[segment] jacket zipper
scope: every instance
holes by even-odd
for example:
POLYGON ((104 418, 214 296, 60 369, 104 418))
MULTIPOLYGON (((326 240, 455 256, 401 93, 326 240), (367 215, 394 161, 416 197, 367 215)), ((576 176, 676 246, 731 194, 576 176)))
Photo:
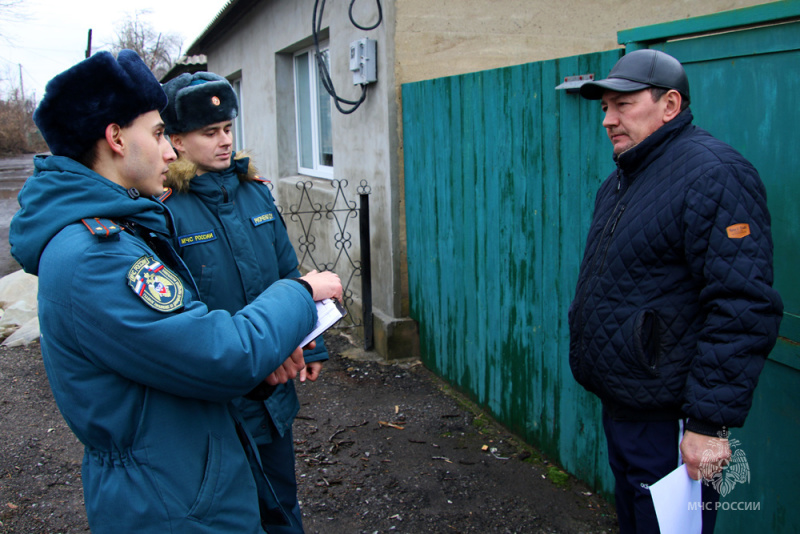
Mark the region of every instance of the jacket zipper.
POLYGON ((622 172, 618 165, 617 170, 617 183, 616 194, 618 198, 616 203, 602 230, 597 248, 592 260, 592 263, 588 272, 593 273, 598 272, 604 264, 606 259, 608 249, 610 245, 610 240, 615 230, 619 220, 625 209, 625 205, 621 203, 624 193, 620 195, 621 187, 621 182, 622 172), (600 252, 605 241, 605 247, 602 254, 602 260, 598 267, 597 264, 597 258, 600 252), (606 233, 609 227, 611 223, 611 227, 607 236, 606 233), (595 269, 596 265, 597 271, 595 269))
MULTIPOLYGON (((622 199, 620 196, 612 211, 612 215, 607 220, 600 235, 601 240, 596 251, 592 258, 592 262, 587 271, 589 276, 584 280, 580 290, 579 303, 579 307, 577 311, 578 329, 580 333, 579 342, 579 349, 583 354, 584 346, 584 330, 583 326, 584 320, 585 291, 589 281, 595 271, 595 265, 602 241, 609 224, 613 218, 614 213, 620 205, 622 199)), ((604 263, 610 242, 610 238, 614 231, 621 216, 625 209, 623 204, 623 208, 619 211, 609 234, 609 240, 606 246, 603 256, 603 263, 604 263)), ((621 188, 621 170, 617 162, 617 183, 616 194, 619 195, 621 188)), ((578 362, 581 372, 585 366, 585 358, 580 357, 578 362)))
POLYGON ((619 209, 606 239, 605 248, 603 252, 603 256, 602 260, 599 265, 598 272, 603 269, 607 258, 608 249, 610 248, 611 239, 614 233, 618 223, 626 208, 626 204, 621 204, 618 202, 619 209))

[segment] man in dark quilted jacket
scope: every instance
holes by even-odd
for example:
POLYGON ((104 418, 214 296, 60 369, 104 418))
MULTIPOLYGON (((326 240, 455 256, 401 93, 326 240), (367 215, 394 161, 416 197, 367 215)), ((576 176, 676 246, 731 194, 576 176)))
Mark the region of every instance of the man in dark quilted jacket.
MULTIPOLYGON (((616 170, 603 182, 598 193, 574 300, 569 310, 571 370, 578 383, 601 399, 611 468, 616 480, 616 503, 621 533, 652 533, 660 531, 648 487, 684 463, 691 479, 709 479, 729 459, 728 428, 743 426, 764 361, 775 344, 783 308, 779 294, 773 289, 772 242, 765 189, 755 168, 739 152, 692 124, 688 78, 680 62, 661 51, 643 49, 622 56, 606 79, 583 84, 582 97, 601 101, 605 117, 603 123, 613 147, 616 170)), ((714 532, 716 490, 706 482, 703 489, 703 533, 714 532)))

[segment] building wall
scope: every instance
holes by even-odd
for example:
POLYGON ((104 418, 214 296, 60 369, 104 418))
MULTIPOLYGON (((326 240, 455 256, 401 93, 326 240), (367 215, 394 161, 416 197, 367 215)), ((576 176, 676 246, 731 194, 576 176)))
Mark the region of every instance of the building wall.
MULTIPOLYGON (((327 2, 322 26, 330 40, 333 82, 340 96, 355 100, 359 94, 348 69, 349 42, 366 36, 378 41, 378 82, 370 86, 366 102, 351 116, 332 111, 335 179, 347 180, 348 198, 356 199, 358 183, 365 179, 370 185, 373 302, 376 350, 386 358, 417 356, 416 327, 409 317, 405 224, 401 84, 410 82, 602 50, 617 48, 616 31, 764 3, 751 0, 681 0, 657 4, 641 0, 568 0, 544 2, 532 0, 381 0, 384 22, 375 30, 366 32, 353 27, 348 16, 348 1, 327 2)), ((311 181, 316 202, 334 202, 335 190, 324 180, 296 175, 296 160, 292 52, 312 44, 311 24, 314 0, 262 0, 238 19, 235 32, 217 31, 219 39, 201 51, 208 56, 208 70, 231 78, 241 76, 246 144, 262 174, 276 185, 274 192, 279 202, 287 207, 299 201, 296 181, 311 181)), ((317 257, 335 256, 333 225, 316 225, 317 257)), ((353 14, 358 23, 369 26, 378 19, 374 1, 355 2, 353 14)), ((350 226, 354 235, 350 255, 360 258, 356 227, 350 226)), ((356 306, 360 306, 359 291, 355 287, 356 306)))
MULTIPOLYGON (((349 116, 332 109, 335 180, 345 180, 348 199, 358 201, 357 188, 363 179, 369 184, 372 263, 372 302, 375 320, 375 348, 386 357, 395 358, 414 356, 415 326, 403 311, 400 298, 400 258, 398 254, 399 201, 397 108, 394 74, 394 6, 392 2, 383 2, 383 22, 377 29, 367 32, 354 27, 349 20, 347 3, 329 1, 324 12, 323 29, 330 46, 331 74, 337 93, 348 100, 358 100, 361 87, 354 87, 349 67, 349 42, 365 37, 377 40, 378 82, 370 85, 365 102, 349 116)), ((311 181, 313 201, 324 205, 335 201, 335 191, 330 181, 297 175, 294 107, 293 52, 313 44, 311 25, 314 0, 270 1, 264 0, 242 16, 233 32, 221 31, 219 39, 202 51, 208 55, 208 70, 231 78, 242 77, 242 109, 247 147, 262 175, 275 184, 274 195, 285 208, 300 201, 297 181, 311 181)), ((316 257, 326 261, 336 256, 335 239, 337 228, 324 218, 315 224, 316 257)), ((378 19, 376 4, 367 2, 357 2, 352 13, 361 26, 371 26, 378 19)), ((350 255, 360 259, 357 220, 347 227, 352 236, 350 255)), ((340 264, 336 270, 344 280, 349 277, 349 270, 340 264)), ((360 308, 360 287, 354 287, 357 312, 360 308)))
POLYGON ((465 0, 396 0, 397 18, 396 41, 396 76, 399 84, 617 48, 616 33, 621 30, 704 15, 766 3, 762 0, 675 0, 660 2, 647 0, 465 0))

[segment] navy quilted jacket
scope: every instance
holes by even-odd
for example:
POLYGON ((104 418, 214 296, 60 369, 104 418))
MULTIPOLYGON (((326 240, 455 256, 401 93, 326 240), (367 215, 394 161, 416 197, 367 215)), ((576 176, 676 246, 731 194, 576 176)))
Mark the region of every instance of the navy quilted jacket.
POLYGON ((656 419, 688 417, 696 430, 742 425, 752 402, 752 395, 765 360, 776 341, 783 305, 773 286, 772 243, 765 190, 755 168, 734 149, 692 124, 692 112, 687 109, 638 145, 618 157, 618 169, 608 177, 599 190, 574 299, 569 312, 571 369, 578 383, 599 396, 613 418, 656 419))

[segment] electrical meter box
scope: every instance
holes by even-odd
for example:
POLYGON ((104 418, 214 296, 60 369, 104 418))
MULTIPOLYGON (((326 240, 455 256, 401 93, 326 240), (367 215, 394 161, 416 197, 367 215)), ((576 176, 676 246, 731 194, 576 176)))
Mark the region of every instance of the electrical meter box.
POLYGON ((377 52, 376 40, 365 38, 350 43, 350 69, 353 73, 353 85, 363 85, 375 82, 377 81, 377 52))

